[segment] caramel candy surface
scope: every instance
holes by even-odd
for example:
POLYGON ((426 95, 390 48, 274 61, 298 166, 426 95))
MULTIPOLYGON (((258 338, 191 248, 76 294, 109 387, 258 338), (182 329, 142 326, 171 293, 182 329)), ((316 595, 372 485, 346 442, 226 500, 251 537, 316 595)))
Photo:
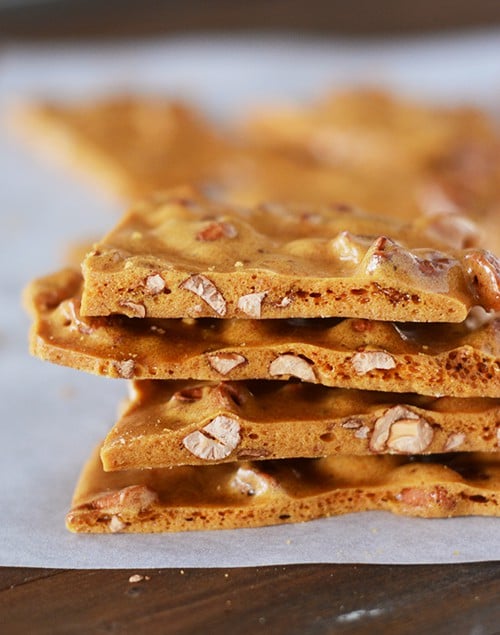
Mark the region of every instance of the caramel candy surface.
POLYGON ((133 384, 129 401, 123 407, 120 418, 106 438, 101 451, 105 470, 112 470, 206 464, 247 459, 280 459, 298 457, 317 457, 335 454, 424 454, 463 451, 497 451, 499 441, 500 399, 474 398, 433 398, 420 395, 339 389, 303 383, 261 381, 223 382, 138 381, 133 384))
POLYGON ((30 340, 31 352, 43 359, 101 375, 142 379, 189 379, 217 380, 270 379, 284 380, 294 378, 330 386, 434 395, 500 397, 500 321, 478 310, 466 321, 458 324, 398 323, 353 319, 267 320, 222 320, 207 318, 197 320, 133 318, 123 316, 83 317, 79 312, 82 280, 79 271, 67 269, 33 282, 24 294, 34 316, 30 340))
POLYGON ((451 249, 430 235, 428 226, 418 220, 416 224, 406 224, 343 207, 289 208, 279 205, 263 205, 248 209, 210 202, 190 190, 179 189, 138 204, 87 256, 82 265, 84 284, 81 307, 81 315, 100 316, 118 313, 134 317, 216 317, 221 318, 356 317, 396 321, 459 322, 464 320, 471 305, 481 304, 487 309, 500 308, 500 263, 491 255, 491 276, 484 276, 485 288, 475 289, 468 277, 472 261, 478 258, 478 249, 451 249), (467 255, 467 266, 462 262, 467 255))

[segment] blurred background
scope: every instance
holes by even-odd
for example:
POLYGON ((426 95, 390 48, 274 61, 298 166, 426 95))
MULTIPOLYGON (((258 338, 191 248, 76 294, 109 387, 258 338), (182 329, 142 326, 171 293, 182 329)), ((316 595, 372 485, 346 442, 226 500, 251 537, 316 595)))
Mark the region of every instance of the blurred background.
POLYGON ((247 2, 228 0, 105 0, 0 0, 0 40, 15 39, 70 39, 92 37, 119 37, 154 35, 183 32, 265 30, 287 32, 291 31, 350 36, 366 36, 428 33, 472 28, 491 27, 500 24, 500 2, 495 0, 368 0, 254 0, 247 2))

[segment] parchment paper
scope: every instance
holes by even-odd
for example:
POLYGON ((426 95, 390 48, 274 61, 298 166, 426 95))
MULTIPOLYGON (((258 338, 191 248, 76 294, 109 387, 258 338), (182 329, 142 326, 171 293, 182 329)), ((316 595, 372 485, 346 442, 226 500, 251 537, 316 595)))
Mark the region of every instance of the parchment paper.
MULTIPOLYGON (((215 567, 316 562, 403 563, 442 563, 500 559, 500 520, 475 518, 436 520, 398 518, 385 513, 365 513, 294 525, 245 530, 156 535, 74 536, 64 529, 64 518, 81 465, 112 424, 118 403, 126 391, 123 382, 94 377, 31 359, 27 352, 28 319, 20 306, 20 292, 29 279, 58 268, 68 242, 98 235, 114 224, 120 207, 70 174, 36 157, 4 126, 0 133, 0 349, 1 430, 0 459, 0 565, 74 568, 215 567)), ((326 85, 337 86, 359 83, 384 84, 423 98, 451 101, 469 100, 494 110, 500 88, 500 32, 489 32, 472 36, 434 40, 361 44, 272 38, 171 40, 151 43, 130 42, 116 46, 89 46, 81 48, 6 48, 0 55, 0 105, 2 117, 11 103, 31 96, 87 96, 126 88, 159 92, 193 99, 222 121, 231 113, 259 102, 289 98, 303 101, 321 93, 326 85)))

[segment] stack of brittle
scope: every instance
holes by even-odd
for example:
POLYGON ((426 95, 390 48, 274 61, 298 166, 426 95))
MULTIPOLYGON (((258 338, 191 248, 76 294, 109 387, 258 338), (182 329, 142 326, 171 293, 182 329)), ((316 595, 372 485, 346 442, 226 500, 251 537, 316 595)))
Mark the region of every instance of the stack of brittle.
POLYGON ((500 308, 499 265, 494 255, 479 248, 454 249, 434 238, 439 216, 410 224, 371 215, 344 206, 290 207, 275 204, 244 208, 215 203, 190 190, 178 189, 135 206, 83 261, 82 273, 69 269, 32 284, 31 297, 36 318, 32 336, 32 351, 40 357, 90 371, 133 380, 131 394, 116 424, 82 473, 67 526, 74 531, 156 531, 251 526, 302 520, 365 509, 382 509, 423 516, 497 513, 500 494, 497 423, 500 408, 498 322, 489 312, 500 308))
POLYGON ((85 256, 81 270, 70 267, 33 282, 25 294, 32 314, 31 351, 40 358, 96 374, 129 380, 130 394, 113 428, 84 468, 66 521, 69 530, 81 532, 140 532, 261 526, 375 509, 416 516, 500 515, 500 261, 489 249, 499 249, 497 187, 500 180, 500 145, 486 117, 470 109, 429 109, 373 91, 357 91, 330 98, 311 108, 265 113, 246 122, 244 137, 226 142, 180 104, 167 110, 158 104, 114 101, 100 121, 98 109, 68 111, 46 108, 34 118, 53 129, 55 121, 87 138, 85 148, 130 197, 158 189, 140 202, 85 256), (157 150, 151 124, 164 118, 163 144, 157 150), (177 168, 171 158, 183 148, 177 168), (166 188, 187 181, 193 186, 166 188))

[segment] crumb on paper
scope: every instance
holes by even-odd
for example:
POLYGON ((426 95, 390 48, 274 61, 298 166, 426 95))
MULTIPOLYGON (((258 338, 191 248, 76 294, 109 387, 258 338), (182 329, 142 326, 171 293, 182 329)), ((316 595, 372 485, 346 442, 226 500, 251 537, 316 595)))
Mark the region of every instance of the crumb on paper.
POLYGON ((77 392, 75 387, 70 385, 64 385, 60 387, 60 394, 61 398, 66 400, 70 400, 76 397, 77 393, 77 392))
POLYGON ((129 583, 136 583, 140 582, 145 579, 144 576, 143 576, 139 574, 134 574, 129 577, 129 583))

